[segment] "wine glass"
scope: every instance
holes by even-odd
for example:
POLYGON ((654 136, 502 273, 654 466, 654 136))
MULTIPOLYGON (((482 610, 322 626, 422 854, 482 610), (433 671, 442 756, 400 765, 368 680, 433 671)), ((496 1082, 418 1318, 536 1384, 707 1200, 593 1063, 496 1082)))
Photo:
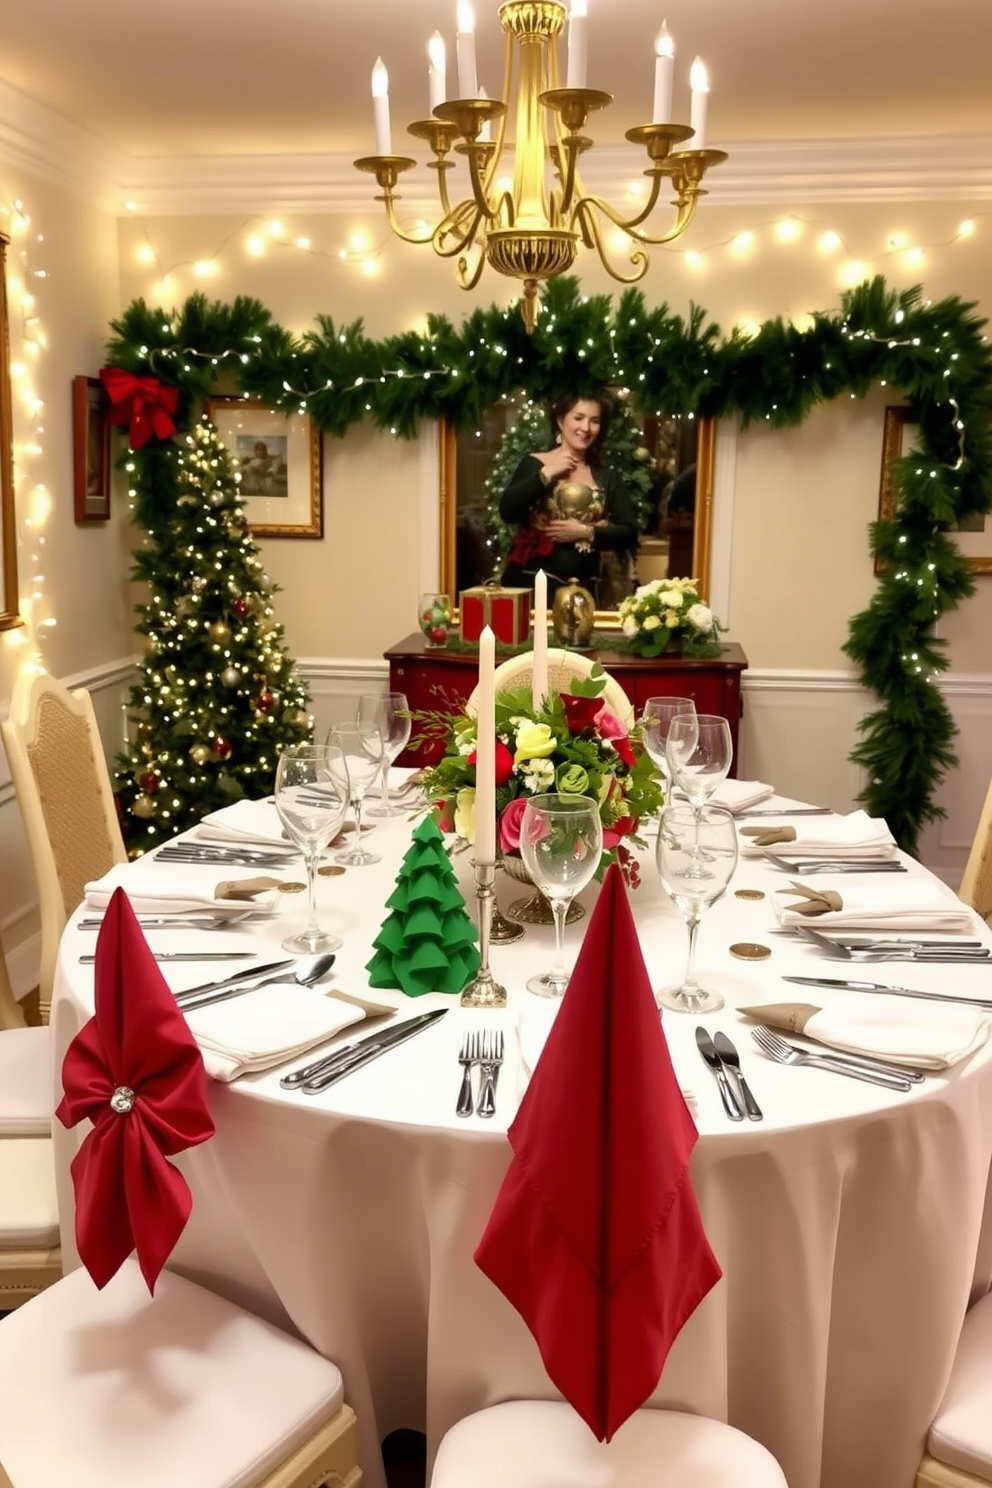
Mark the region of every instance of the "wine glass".
POLYGON ((695 704, 692 699, 680 697, 656 696, 646 700, 641 720, 641 736, 644 748, 662 776, 666 786, 666 798, 671 777, 666 751, 669 729, 676 716, 696 716, 695 704))
POLYGON ((713 806, 694 807, 679 803, 662 810, 662 828, 656 846, 657 864, 662 884, 686 919, 689 935, 688 959, 682 985, 664 988, 656 993, 657 1004, 675 1011, 700 1013, 717 1010, 725 1004, 722 995, 697 985, 693 971, 697 932, 702 911, 722 897, 735 871, 738 855, 738 837, 734 815, 724 808, 713 806), (710 867, 703 877, 697 870, 696 846, 705 848, 710 867))
MULTIPOLYGON (((666 750, 671 775, 697 815, 726 778, 733 760, 733 745, 728 720, 717 715, 697 714, 694 721, 686 715, 679 715, 672 722, 669 728, 666 750)), ((697 876, 706 876, 705 865, 709 860, 705 847, 698 843, 695 855, 697 876)))
POLYGON ((382 735, 376 726, 360 726, 356 723, 349 723, 330 728, 328 735, 328 743, 337 747, 340 755, 339 767, 336 776, 339 787, 348 790, 355 819, 355 842, 353 846, 336 854, 336 862, 349 866, 367 866, 381 861, 379 856, 363 849, 361 839, 361 821, 364 796, 381 768, 383 749, 382 735))
POLYGON ((313 954, 336 949, 342 945, 341 939, 320 929, 316 912, 316 880, 318 861, 323 850, 340 830, 348 809, 349 795, 346 780, 346 767, 339 750, 326 745, 289 745, 281 752, 276 771, 274 797, 277 813, 288 836, 302 851, 307 871, 309 912, 307 925, 303 932, 283 940, 282 947, 295 954, 313 954), (339 783, 343 776, 345 780, 344 788, 339 783))
POLYGON ((600 863, 603 835, 598 803, 590 797, 553 794, 537 795, 528 800, 521 820, 520 839, 521 856, 533 881, 550 903, 554 919, 556 942, 555 963, 551 972, 534 976, 526 982, 529 990, 543 997, 562 997, 568 984, 569 975, 565 968, 563 944, 566 915, 573 898, 591 881, 600 863))
POLYGON ((378 817, 390 817, 404 814, 392 805, 389 798, 389 773, 391 764, 406 746, 410 738, 412 721, 406 695, 401 692, 363 694, 359 700, 357 718, 358 726, 367 730, 378 729, 383 742, 383 751, 381 773, 380 805, 369 807, 368 815, 378 817))

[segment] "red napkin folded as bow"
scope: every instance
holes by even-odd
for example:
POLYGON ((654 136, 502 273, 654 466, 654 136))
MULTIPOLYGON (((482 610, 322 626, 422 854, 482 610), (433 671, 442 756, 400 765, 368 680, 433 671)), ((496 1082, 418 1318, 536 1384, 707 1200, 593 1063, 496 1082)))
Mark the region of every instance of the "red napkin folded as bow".
POLYGON ((675 1336, 721 1274, 704 1231, 687 1169, 697 1133, 677 1084, 619 868, 610 866, 561 1007, 508 1136, 514 1154, 474 1260, 518 1310, 537 1341, 548 1376, 600 1440, 608 1440, 655 1389, 675 1336))
POLYGON ((165 1159, 214 1135, 215 1128, 208 1107, 206 1077, 201 1054, 149 948, 123 890, 118 887, 111 898, 96 942, 95 1013, 71 1042, 62 1065, 63 1098, 55 1114, 70 1129, 85 1117, 93 1123, 70 1167, 75 1195, 75 1235, 79 1257, 99 1288, 106 1285, 134 1249, 150 1291, 183 1230, 193 1205, 186 1179, 165 1159))

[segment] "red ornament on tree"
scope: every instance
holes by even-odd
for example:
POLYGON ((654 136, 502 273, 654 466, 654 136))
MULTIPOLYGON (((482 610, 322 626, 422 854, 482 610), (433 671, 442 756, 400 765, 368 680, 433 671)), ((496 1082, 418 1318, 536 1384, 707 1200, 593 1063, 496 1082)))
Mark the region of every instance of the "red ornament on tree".
POLYGON ((143 791, 149 794, 153 794, 157 792, 161 783, 158 776, 152 772, 145 772, 138 776, 137 783, 143 791))
POLYGON ((213 751, 218 760, 226 760, 231 755, 232 749, 231 743, 225 739, 218 738, 214 740, 213 751))
POLYGON ((247 601, 242 597, 237 597, 232 603, 231 607, 234 614, 239 618, 244 618, 249 612, 249 607, 247 601))
POLYGON ((256 706, 259 711, 267 713, 271 711, 275 704, 275 696, 270 692, 266 690, 261 693, 256 702, 256 706))

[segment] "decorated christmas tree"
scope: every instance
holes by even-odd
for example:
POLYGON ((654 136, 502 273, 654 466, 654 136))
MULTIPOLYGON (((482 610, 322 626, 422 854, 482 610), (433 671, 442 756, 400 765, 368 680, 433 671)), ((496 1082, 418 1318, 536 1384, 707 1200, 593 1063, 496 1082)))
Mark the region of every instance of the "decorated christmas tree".
POLYGON ((445 848, 442 834, 432 818, 425 818, 416 828, 387 905, 391 912, 373 943, 376 953, 367 965, 370 987, 398 989, 413 997, 430 992, 458 993, 478 974, 479 962, 475 927, 469 917, 445 848))
POLYGON ((146 651, 128 702, 128 744, 116 761, 115 788, 125 842, 133 856, 195 824, 206 813, 244 796, 258 798, 270 792, 281 747, 310 737, 309 697, 283 644, 283 627, 274 619, 273 594, 246 522, 227 451, 212 425, 205 420, 175 441, 147 447, 130 470, 138 514, 143 516, 147 539, 135 555, 132 576, 146 585, 147 597, 138 605, 136 630, 146 638, 146 651))

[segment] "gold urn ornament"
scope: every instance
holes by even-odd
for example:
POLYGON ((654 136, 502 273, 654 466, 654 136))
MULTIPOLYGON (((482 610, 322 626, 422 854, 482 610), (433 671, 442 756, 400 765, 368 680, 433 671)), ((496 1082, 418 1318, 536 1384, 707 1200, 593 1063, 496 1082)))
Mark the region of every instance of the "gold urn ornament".
POLYGON ((592 594, 573 577, 556 591, 552 606, 552 626, 556 637, 565 645, 572 647, 584 647, 588 645, 593 633, 595 622, 595 601, 592 594))
POLYGON ((572 518, 592 523, 602 515, 603 508, 597 491, 591 486, 576 481, 559 481, 554 487, 552 494, 552 506, 554 515, 563 518, 572 518))

